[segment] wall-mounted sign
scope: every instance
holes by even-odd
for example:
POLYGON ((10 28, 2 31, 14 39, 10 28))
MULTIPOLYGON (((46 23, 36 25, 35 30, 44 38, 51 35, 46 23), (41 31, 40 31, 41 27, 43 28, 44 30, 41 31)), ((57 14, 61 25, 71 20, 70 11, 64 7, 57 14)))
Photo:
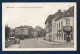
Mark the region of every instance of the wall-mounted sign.
POLYGON ((66 32, 71 32, 72 30, 72 26, 63 26, 63 31, 66 32))

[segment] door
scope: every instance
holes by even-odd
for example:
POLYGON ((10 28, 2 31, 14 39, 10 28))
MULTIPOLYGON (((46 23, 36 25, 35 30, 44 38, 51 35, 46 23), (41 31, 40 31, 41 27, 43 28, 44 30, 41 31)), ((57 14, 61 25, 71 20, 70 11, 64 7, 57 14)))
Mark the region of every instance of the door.
POLYGON ((70 42, 70 38, 69 35, 67 35, 66 42, 70 42))

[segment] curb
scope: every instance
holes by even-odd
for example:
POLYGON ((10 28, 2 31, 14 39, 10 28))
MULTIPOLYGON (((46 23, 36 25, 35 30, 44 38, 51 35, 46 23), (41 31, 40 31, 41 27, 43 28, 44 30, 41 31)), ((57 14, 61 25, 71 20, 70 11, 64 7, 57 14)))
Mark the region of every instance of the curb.
POLYGON ((62 44, 60 43, 54 43, 46 41, 39 39, 38 38, 39 41, 47 44, 62 44))

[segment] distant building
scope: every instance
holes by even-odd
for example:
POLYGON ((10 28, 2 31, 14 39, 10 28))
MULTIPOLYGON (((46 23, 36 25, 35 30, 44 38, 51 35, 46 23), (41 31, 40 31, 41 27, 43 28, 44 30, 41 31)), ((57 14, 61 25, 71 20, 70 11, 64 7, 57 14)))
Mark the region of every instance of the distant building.
POLYGON ((15 30, 15 35, 19 37, 20 38, 30 38, 31 36, 29 35, 31 35, 30 31, 31 33, 30 26, 19 26, 21 27, 16 27, 15 30))
POLYGON ((35 29, 33 33, 34 38, 37 38, 38 37, 38 33, 35 29))
MULTIPOLYGON (((56 12, 59 14, 54 13, 56 14, 53 15, 54 17, 53 16, 51 20, 52 22, 51 21, 52 26, 51 29, 52 27, 52 32, 48 32, 49 30, 47 29, 51 28, 49 26, 50 24, 47 22, 46 22, 46 40, 49 41, 62 42, 72 42, 73 43, 74 42, 73 37, 74 36, 73 34, 74 30, 73 29, 74 25, 73 27, 74 23, 73 25, 74 21, 74 6, 70 8, 67 10, 67 11, 59 13, 60 12, 56 12), (47 23, 48 23, 48 25, 47 27, 47 23), (56 16, 54 16, 54 15, 55 15, 56 16)), ((50 19, 49 17, 48 21, 50 19)), ((59 11, 60 11, 60 10, 59 9, 59 11)))
POLYGON ((39 26, 36 26, 34 29, 34 37, 44 37, 45 33, 45 30, 39 26))

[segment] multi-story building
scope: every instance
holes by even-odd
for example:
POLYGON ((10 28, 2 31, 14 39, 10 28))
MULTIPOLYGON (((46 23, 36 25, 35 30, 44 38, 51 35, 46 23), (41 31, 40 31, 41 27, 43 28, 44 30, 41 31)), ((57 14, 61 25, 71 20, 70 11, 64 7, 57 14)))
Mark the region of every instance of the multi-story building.
POLYGON ((23 37, 27 38, 30 38, 31 37, 31 33, 29 32, 31 32, 30 28, 32 27, 29 26, 19 26, 21 27, 16 27, 15 30, 15 35, 20 38, 25 38, 23 37))
POLYGON ((73 32, 74 30, 73 29, 74 25, 73 27, 74 23, 74 7, 69 8, 67 11, 63 12, 63 14, 61 14, 53 19, 52 22, 52 32, 53 40, 57 42, 72 42, 73 44, 73 32))
POLYGON ((51 15, 50 14, 45 22, 46 28, 46 40, 48 41, 52 41, 53 40, 52 37, 53 39, 52 32, 52 19, 56 17, 58 15, 62 13, 61 10, 57 10, 59 11, 55 13, 56 14, 51 15))
POLYGON ((50 34, 49 29, 51 27, 47 27, 51 24, 49 24, 48 21, 50 18, 47 20, 46 25, 46 40, 49 40, 57 42, 73 42, 73 38, 74 40, 73 36, 73 32, 74 30, 73 29, 74 25, 73 27, 74 19, 74 7, 69 8, 67 11, 64 12, 61 12, 60 10, 57 12, 58 14, 55 13, 51 19, 52 23, 51 21, 52 27, 51 25, 52 32, 50 34))
POLYGON ((26 38, 39 37, 46 35, 42 33, 45 33, 44 29, 40 28, 42 27, 36 26, 34 29, 30 26, 19 26, 21 27, 16 27, 15 30, 15 36, 21 38, 26 38))

